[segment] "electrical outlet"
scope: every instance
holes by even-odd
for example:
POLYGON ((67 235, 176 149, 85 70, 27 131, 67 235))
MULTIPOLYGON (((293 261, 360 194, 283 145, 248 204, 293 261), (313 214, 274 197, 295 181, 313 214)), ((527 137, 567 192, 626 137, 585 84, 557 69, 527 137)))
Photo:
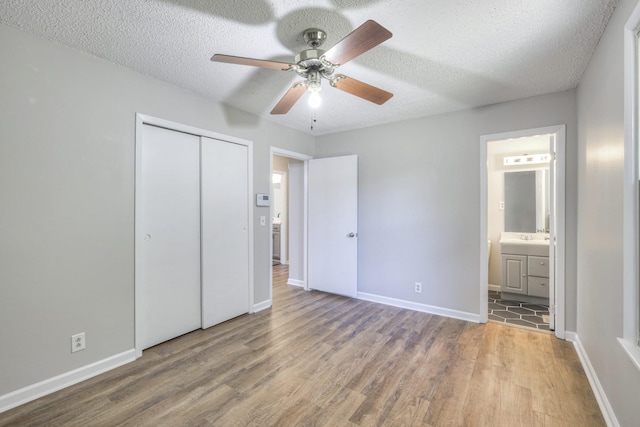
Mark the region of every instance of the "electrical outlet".
POLYGON ((83 350, 86 348, 85 334, 84 332, 71 336, 71 351, 72 353, 83 350))
POLYGON ((499 210, 504 210, 505 208, 505 203, 504 201, 500 201, 499 204, 499 210))
POLYGON ((422 283, 418 282, 415 282, 415 289, 414 289, 416 293, 422 293, 422 283))

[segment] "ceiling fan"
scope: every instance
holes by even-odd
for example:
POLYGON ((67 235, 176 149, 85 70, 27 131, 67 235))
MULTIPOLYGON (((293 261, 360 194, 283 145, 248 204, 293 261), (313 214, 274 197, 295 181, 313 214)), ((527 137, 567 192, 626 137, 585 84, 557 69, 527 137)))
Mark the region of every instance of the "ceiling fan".
POLYGON ((310 105, 318 107, 319 103, 319 97, 318 92, 321 88, 321 82, 323 78, 328 80, 331 86, 374 103, 381 105, 391 98, 394 94, 341 74, 334 73, 337 68, 392 37, 392 33, 373 20, 369 20, 345 37, 326 52, 319 48, 326 39, 326 34, 323 30, 315 28, 306 29, 303 33, 304 40, 310 48, 302 51, 295 58, 295 63, 288 63, 219 54, 212 55, 211 61, 259 67, 287 71, 293 71, 305 79, 295 83, 272 110, 270 114, 286 114, 308 89, 311 93, 310 105))

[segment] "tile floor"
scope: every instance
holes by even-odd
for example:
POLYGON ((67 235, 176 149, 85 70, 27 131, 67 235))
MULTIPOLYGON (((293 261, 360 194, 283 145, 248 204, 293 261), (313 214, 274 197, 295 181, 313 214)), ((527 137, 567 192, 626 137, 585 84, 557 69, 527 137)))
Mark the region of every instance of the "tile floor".
POLYGON ((502 300, 500 292, 489 291, 488 305, 489 313, 488 318, 493 321, 517 325, 542 330, 549 330, 548 316, 549 314, 549 307, 544 305, 532 304, 509 300, 502 300))

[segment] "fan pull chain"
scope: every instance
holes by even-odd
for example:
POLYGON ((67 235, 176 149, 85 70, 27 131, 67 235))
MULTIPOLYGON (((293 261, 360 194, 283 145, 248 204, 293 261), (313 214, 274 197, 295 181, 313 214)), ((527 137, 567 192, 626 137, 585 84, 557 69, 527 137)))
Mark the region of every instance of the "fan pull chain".
POLYGON ((317 113, 313 112, 311 120, 310 130, 313 131, 314 129, 315 124, 317 121, 316 114, 317 113))

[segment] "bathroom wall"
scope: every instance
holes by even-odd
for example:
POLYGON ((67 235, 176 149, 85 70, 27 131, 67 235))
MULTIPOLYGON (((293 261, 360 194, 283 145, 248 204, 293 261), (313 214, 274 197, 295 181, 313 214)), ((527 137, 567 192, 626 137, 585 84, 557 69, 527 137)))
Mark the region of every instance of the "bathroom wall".
POLYGON ((289 167, 289 158, 278 155, 274 155, 273 158, 273 170, 276 171, 282 171, 287 172, 289 167))

